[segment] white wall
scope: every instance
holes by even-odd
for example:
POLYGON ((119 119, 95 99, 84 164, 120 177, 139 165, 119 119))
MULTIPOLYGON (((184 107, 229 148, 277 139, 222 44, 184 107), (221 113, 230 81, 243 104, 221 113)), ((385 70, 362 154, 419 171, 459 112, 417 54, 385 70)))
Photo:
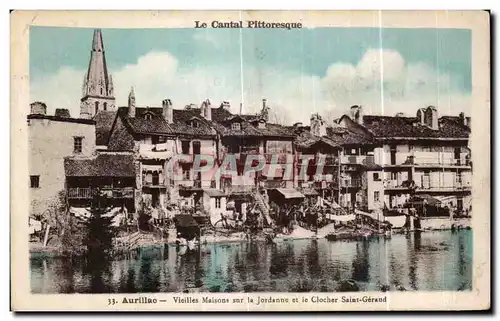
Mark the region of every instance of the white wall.
POLYGON ((383 171, 367 171, 367 188, 368 210, 373 210, 383 208, 384 193, 383 178, 383 171), (375 192, 379 192, 379 200, 377 203, 374 198, 375 192), (374 180, 374 173, 376 173, 380 176, 378 181, 374 180))
MULTIPOLYGON (((84 156, 91 156, 95 151, 95 125, 70 122, 57 121, 46 119, 30 119, 28 127, 29 139, 28 145, 29 149, 29 175, 40 175, 39 188, 30 188, 31 208, 32 213, 41 213, 47 209, 47 202, 51 199, 57 196, 57 193, 65 189, 65 180, 64 159, 65 157, 74 155, 74 137, 84 137, 82 143, 82 153, 77 155, 84 156)), ((30 176, 24 178, 30 187, 30 176)))

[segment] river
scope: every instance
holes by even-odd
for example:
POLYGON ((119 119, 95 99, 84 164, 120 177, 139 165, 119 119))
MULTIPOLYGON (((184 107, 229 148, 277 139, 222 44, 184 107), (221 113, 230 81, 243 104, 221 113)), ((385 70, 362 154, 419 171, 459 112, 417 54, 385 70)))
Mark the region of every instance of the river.
POLYGON ((442 291, 472 290, 472 230, 461 230, 456 232, 440 231, 393 235, 391 239, 375 238, 363 241, 298 240, 283 242, 279 244, 249 243, 216 244, 202 245, 195 250, 180 249, 175 246, 145 249, 130 258, 90 264, 83 260, 71 260, 59 258, 46 258, 31 256, 30 261, 31 287, 33 293, 127 293, 200 291, 207 292, 334 292, 339 281, 350 279, 355 281, 361 290, 379 290, 381 285, 401 287, 407 290, 442 291))

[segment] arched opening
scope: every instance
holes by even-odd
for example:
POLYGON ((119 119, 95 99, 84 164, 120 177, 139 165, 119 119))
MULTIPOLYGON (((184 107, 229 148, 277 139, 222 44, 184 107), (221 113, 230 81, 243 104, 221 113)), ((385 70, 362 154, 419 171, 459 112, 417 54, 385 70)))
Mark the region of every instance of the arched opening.
POLYGON ((106 111, 107 109, 107 102, 104 102, 103 105, 103 110, 106 111))
POLYGON ((95 114, 97 114, 99 109, 99 103, 97 100, 95 103, 95 114))
POLYGON ((101 86, 100 90, 100 94, 103 95, 103 88, 101 86))

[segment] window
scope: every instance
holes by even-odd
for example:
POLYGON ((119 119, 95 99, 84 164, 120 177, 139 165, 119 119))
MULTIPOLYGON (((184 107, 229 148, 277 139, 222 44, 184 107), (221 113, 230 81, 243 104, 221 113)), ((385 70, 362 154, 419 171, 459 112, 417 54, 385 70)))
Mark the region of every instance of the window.
POLYGON ((215 198, 215 208, 220 209, 221 207, 221 198, 215 198))
POLYGON ((107 109, 107 102, 104 102, 103 105, 103 110, 106 111, 107 109))
POLYGON ((374 191, 374 202, 379 202, 380 200, 380 192, 378 191, 374 191))
POLYGON ((199 141, 193 141, 193 154, 197 155, 201 154, 201 142, 199 141))
POLYGON ((190 142, 188 141, 181 141, 181 144, 182 154, 189 154, 190 146, 190 142))
POLYGON ((378 173, 373 173, 373 179, 374 181, 378 181, 382 180, 380 178, 380 174, 378 173))
POLYGON ((97 100, 95 103, 95 114, 97 114, 99 110, 99 103, 97 100))
POLYGON ((39 182, 40 176, 38 175, 31 175, 30 178, 30 187, 33 188, 39 188, 39 182))
POLYGON ((189 168, 185 168, 185 166, 182 170, 183 176, 183 180, 190 180, 190 170, 189 168))
POLYGON ((74 137, 74 153, 79 154, 77 153, 82 153, 82 145, 83 137, 74 137))
POLYGON ((103 88, 101 86, 100 90, 100 94, 103 95, 103 88))
POLYGON ((241 130, 241 124, 239 123, 232 123, 231 125, 231 129, 234 130, 241 130))
POLYGON ((152 117, 150 113, 146 113, 144 117, 145 120, 151 120, 152 117))
POLYGON ((192 121, 191 122, 191 127, 196 128, 200 127, 199 126, 199 125, 198 121, 194 120, 192 121))

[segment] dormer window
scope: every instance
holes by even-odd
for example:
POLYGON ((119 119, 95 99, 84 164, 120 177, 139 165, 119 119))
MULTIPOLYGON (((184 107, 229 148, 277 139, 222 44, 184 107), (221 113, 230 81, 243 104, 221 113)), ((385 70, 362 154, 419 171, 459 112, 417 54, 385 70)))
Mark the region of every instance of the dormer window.
POLYGON ((199 126, 199 122, 195 120, 192 120, 191 123, 191 127, 196 128, 200 127, 199 126))
POLYGON ((237 122, 231 124, 231 129, 234 130, 241 130, 241 124, 237 122))
POLYGON ((262 128, 260 129, 266 128, 266 122, 264 120, 260 120, 258 124, 258 128, 262 128))
POLYGON ((151 114, 145 114, 144 119, 147 120, 151 120, 152 117, 151 114))

